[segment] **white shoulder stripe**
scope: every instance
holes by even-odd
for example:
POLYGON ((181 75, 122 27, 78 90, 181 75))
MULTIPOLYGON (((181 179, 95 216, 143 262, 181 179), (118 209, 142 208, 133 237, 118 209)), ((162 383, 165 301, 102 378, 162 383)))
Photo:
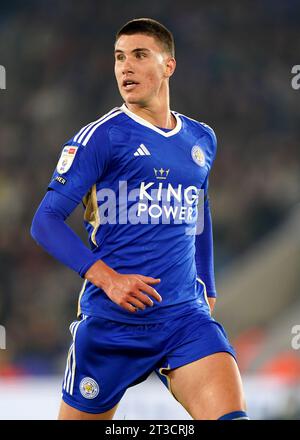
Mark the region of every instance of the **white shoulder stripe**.
POLYGON ((104 118, 113 112, 117 110, 117 108, 114 108, 109 112, 105 114, 96 120, 91 122, 85 126, 77 133, 73 139, 76 142, 80 142, 79 140, 86 130, 87 130, 94 124, 98 122, 102 119, 104 118))
POLYGON ((104 115, 100 118, 90 123, 85 126, 77 133, 73 139, 73 141, 80 143, 81 143, 84 137, 87 133, 92 127, 95 124, 99 122, 114 112, 118 111, 118 107, 116 107, 104 115))
POLYGON ((73 139, 73 141, 77 142, 80 136, 85 129, 91 126, 93 122, 90 123, 85 126, 77 133, 73 139))
POLYGON ((92 128, 98 123, 102 121, 107 117, 117 111, 116 110, 116 109, 108 113, 102 117, 90 124, 89 125, 84 131, 78 139, 78 142, 82 144, 85 137, 92 128))
POLYGON ((114 113, 102 120, 91 128, 88 134, 85 139, 82 143, 82 145, 86 146, 86 145, 93 134, 98 127, 112 118, 122 113, 122 111, 118 111, 114 113))
POLYGON ((89 124, 88 125, 78 138, 77 142, 82 143, 84 138, 88 133, 95 125, 103 120, 110 115, 115 113, 118 109, 119 108, 115 108, 97 120, 89 124))

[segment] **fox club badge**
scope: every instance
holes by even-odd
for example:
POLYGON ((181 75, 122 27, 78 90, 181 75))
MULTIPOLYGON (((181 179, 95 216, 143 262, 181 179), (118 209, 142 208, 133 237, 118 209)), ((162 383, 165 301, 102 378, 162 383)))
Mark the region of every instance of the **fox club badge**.
POLYGON ((67 172, 70 168, 73 162, 77 152, 78 148, 79 147, 73 146, 67 146, 65 147, 64 147, 59 160, 56 168, 58 173, 63 174, 67 172))
POLYGON ((99 386, 97 382, 93 379, 89 377, 86 377, 81 380, 79 387, 81 393, 84 398, 89 399, 94 399, 99 393, 99 386))
POLYGON ((192 147, 191 154, 193 159, 196 164, 202 167, 204 167, 206 162, 204 153, 200 146, 196 145, 192 147))

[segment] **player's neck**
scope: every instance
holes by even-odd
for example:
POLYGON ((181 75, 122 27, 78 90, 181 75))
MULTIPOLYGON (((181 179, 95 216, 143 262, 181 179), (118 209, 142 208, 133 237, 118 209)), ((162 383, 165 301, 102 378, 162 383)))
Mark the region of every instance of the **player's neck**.
POLYGON ((171 129, 175 128, 176 124, 176 119, 170 110, 169 103, 168 101, 165 101, 164 104, 157 103, 151 104, 144 106, 137 104, 130 104, 126 102, 126 105, 129 110, 138 116, 149 122, 154 125, 161 128, 171 129))

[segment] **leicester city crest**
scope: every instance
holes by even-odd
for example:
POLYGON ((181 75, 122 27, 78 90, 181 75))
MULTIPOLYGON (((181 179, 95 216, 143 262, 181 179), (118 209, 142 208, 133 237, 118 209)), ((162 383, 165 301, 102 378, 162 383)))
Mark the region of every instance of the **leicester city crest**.
POLYGON ((99 393, 99 386, 97 382, 93 379, 89 377, 84 377, 81 381, 79 386, 82 396, 86 398, 87 399, 94 399, 99 393))
POLYGON ((205 155, 203 151, 200 146, 196 145, 192 147, 191 154, 193 159, 196 164, 202 167, 204 167, 206 162, 205 159, 205 155))

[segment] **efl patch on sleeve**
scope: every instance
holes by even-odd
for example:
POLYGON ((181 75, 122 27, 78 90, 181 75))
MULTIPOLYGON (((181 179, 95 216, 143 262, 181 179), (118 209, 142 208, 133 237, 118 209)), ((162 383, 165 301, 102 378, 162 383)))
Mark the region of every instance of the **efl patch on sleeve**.
POLYGON ((56 168, 58 173, 63 174, 67 172, 70 168, 71 167, 77 152, 78 148, 79 147, 73 146, 65 146, 63 150, 61 156, 59 160, 56 168))

